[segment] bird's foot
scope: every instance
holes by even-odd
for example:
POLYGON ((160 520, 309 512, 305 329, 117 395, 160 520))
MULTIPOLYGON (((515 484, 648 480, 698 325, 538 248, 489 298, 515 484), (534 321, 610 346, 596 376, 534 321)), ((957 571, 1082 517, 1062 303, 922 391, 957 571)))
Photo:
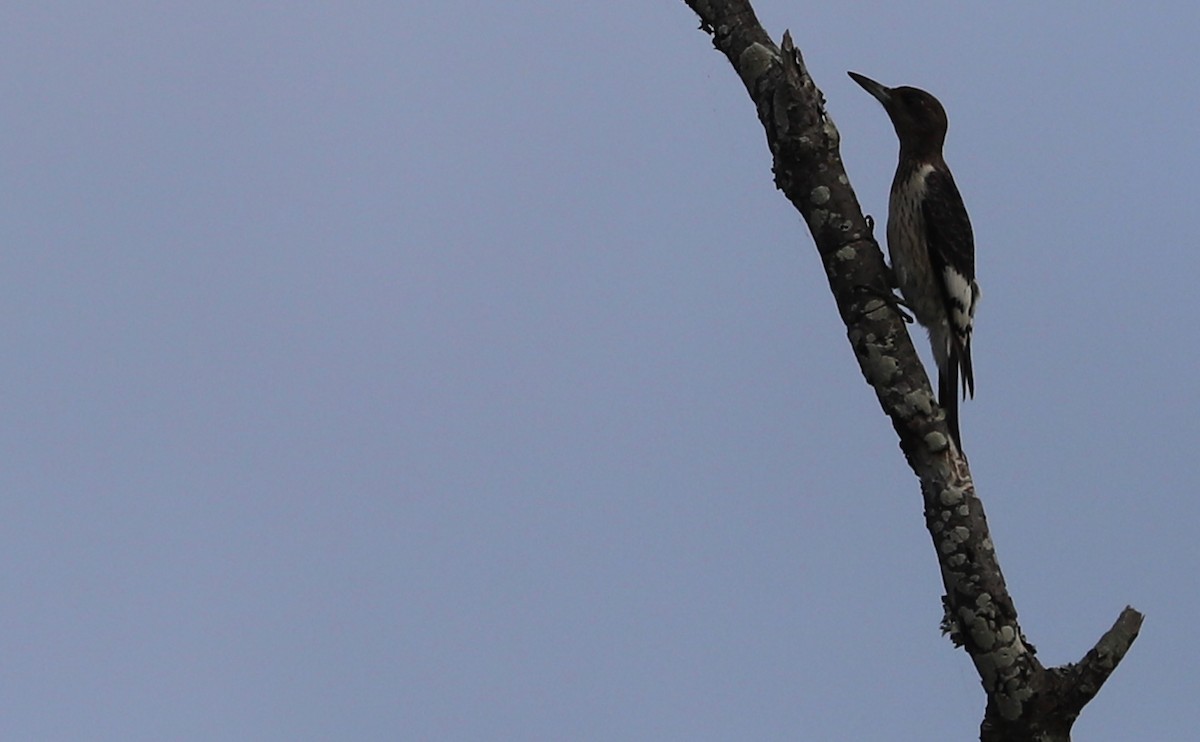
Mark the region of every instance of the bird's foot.
POLYGON ((889 290, 881 290, 876 287, 868 285, 860 285, 854 288, 859 293, 865 294, 873 298, 877 298, 897 313, 905 322, 910 324, 914 322, 913 316, 909 314, 911 310, 901 297, 889 290))

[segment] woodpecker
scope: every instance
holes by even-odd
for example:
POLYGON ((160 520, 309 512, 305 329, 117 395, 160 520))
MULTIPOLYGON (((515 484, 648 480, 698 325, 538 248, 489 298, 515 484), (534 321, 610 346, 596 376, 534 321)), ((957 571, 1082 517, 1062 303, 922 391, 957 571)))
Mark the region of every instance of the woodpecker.
POLYGON ((852 71, 849 76, 882 104, 891 119, 900 142, 899 161, 890 192, 887 240, 895 282, 906 304, 921 325, 927 329, 938 372, 939 403, 957 447, 962 450, 958 419, 959 383, 960 374, 963 398, 974 395, 971 343, 974 314, 981 293, 975 278, 974 237, 967 212, 942 152, 948 125, 945 109, 934 96, 923 90, 906 86, 890 88, 852 71))

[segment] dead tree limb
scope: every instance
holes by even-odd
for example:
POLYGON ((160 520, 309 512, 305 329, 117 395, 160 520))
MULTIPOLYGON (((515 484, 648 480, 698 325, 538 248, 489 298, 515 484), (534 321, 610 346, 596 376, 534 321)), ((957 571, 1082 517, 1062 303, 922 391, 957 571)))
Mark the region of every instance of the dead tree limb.
POLYGON ((1045 669, 1021 630, 991 540, 982 504, 976 495, 967 461, 951 443, 944 417, 897 308, 880 298, 889 292, 884 259, 845 172, 839 153, 839 134, 788 32, 778 47, 760 25, 748 0, 686 0, 717 49, 727 57, 753 100, 772 155, 775 184, 803 216, 811 232, 860 369, 896 430, 902 451, 921 484, 926 524, 931 535, 944 583, 945 632, 970 655, 988 698, 980 741, 1019 740, 1069 740, 1071 727, 1083 706, 1093 698, 1135 640, 1144 617, 1127 606, 1114 625, 1077 664, 1045 669))

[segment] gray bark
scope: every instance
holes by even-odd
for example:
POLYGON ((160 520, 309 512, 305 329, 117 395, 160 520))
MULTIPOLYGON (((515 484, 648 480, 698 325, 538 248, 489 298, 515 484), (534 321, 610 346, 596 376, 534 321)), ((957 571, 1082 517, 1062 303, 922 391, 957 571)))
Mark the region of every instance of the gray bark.
POLYGON ((977 496, 966 458, 952 445, 944 417, 896 306, 881 298, 890 294, 886 265, 868 220, 864 217, 841 161, 837 129, 788 32, 777 46, 760 25, 748 0, 686 0, 717 48, 728 58, 754 102, 772 154, 775 183, 805 219, 816 245, 849 340, 863 374, 898 435, 902 451, 920 483, 926 521, 945 585, 943 630, 970 655, 988 698, 981 730, 981 742, 1070 740, 1070 730, 1084 705, 1092 699, 1135 641, 1144 616, 1127 606, 1113 626, 1078 663, 1045 669, 1021 629, 991 541, 982 502, 977 496))

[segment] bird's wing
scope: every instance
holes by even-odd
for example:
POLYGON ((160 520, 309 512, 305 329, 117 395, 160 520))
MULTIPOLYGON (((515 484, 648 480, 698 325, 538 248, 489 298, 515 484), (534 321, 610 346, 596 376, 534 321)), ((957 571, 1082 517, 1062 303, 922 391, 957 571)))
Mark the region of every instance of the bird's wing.
POLYGON ((975 279, 975 260, 973 234, 968 215, 959 192, 949 171, 939 168, 927 175, 923 212, 931 263, 938 277, 954 338, 954 354, 961 368, 964 391, 973 395, 973 371, 971 365, 970 344, 975 304, 979 294, 975 279))
MULTIPOLYGON (((973 232, 962 198, 950 173, 942 169, 934 169, 927 177, 925 185, 925 196, 922 203, 932 266, 939 269, 951 268, 968 288, 968 300, 964 302, 964 309, 970 309, 970 287, 975 279, 975 264, 973 232)), ((955 292, 946 297, 950 300, 956 299, 955 292)))

